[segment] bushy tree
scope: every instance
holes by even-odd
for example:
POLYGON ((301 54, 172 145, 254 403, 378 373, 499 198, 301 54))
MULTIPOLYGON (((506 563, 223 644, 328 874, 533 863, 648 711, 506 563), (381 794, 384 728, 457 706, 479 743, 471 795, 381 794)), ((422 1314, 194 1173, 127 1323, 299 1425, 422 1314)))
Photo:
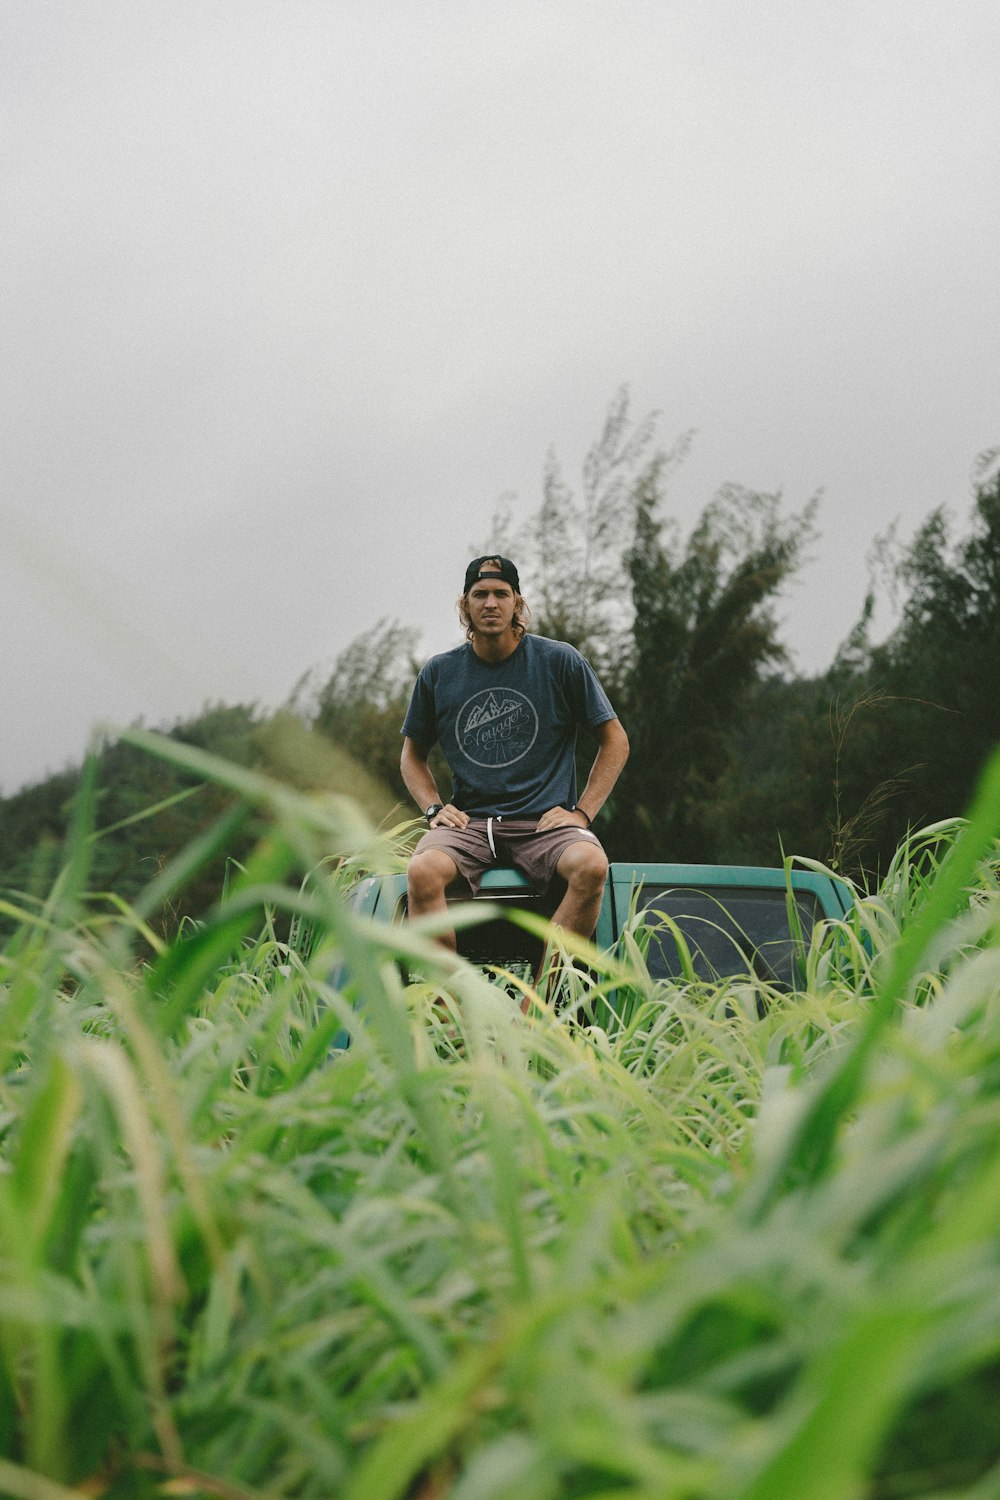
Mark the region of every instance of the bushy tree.
POLYGON ((897 624, 879 645, 872 642, 872 623, 879 587, 874 583, 860 618, 828 672, 813 682, 776 679, 753 692, 730 771, 719 784, 714 810, 719 824, 721 858, 742 858, 771 828, 779 831, 785 848, 814 853, 851 875, 876 879, 907 832, 958 815, 968 804, 981 766, 1000 736, 1000 481, 994 453, 979 463, 971 523, 966 536, 956 536, 956 522, 943 507, 934 510, 904 547, 891 535, 876 542, 881 588, 896 601, 897 624))
MULTIPOLYGON (((168 861, 217 818, 227 806, 227 795, 215 784, 207 785, 121 740, 111 739, 97 749, 97 837, 90 861, 90 884, 96 900, 106 890, 127 901, 132 901, 168 861)), ((16 899, 45 897, 63 859, 63 844, 82 775, 75 768, 0 802, 0 888, 16 899)), ((201 747, 243 765, 261 764, 254 740, 263 718, 253 705, 213 705, 194 718, 175 724, 168 732, 173 738, 201 747)), ((226 853, 205 864, 183 892, 183 905, 153 915, 153 922, 164 934, 174 931, 181 916, 201 915, 221 894, 225 872, 226 853)), ((227 854, 239 861, 254 841, 250 827, 232 837, 227 854)))
POLYGON ((907 825, 914 827, 960 814, 967 805, 980 768, 1000 737, 1000 473, 996 472, 994 453, 980 460, 970 528, 966 536, 956 538, 953 519, 940 507, 927 518, 896 562, 892 573, 903 598, 898 625, 884 642, 872 648, 856 677, 861 690, 880 699, 877 747, 856 743, 847 747, 844 772, 857 797, 873 778, 872 765, 893 768, 903 781, 894 816, 870 841, 870 861, 886 860, 907 825))
POLYGON ((399 773, 400 731, 416 671, 414 631, 393 620, 383 619, 373 629, 356 638, 340 653, 328 673, 313 672, 300 683, 290 705, 335 747, 351 756, 368 774, 382 784, 392 799, 409 808, 411 803, 399 773))
POLYGON ((27 893, 40 897, 46 893, 56 872, 72 803, 79 781, 79 770, 68 769, 0 800, 0 893, 27 893))
POLYGON ((688 450, 691 434, 684 434, 669 451, 656 444, 657 413, 651 413, 638 422, 631 419, 629 390, 624 386, 611 402, 600 435, 584 457, 578 491, 567 482, 556 454, 550 450, 544 467, 541 505, 528 519, 516 525, 509 502, 502 502, 495 512, 489 538, 474 550, 484 552, 495 546, 517 560, 524 592, 532 611, 532 629, 539 634, 570 642, 585 654, 606 682, 615 683, 629 641, 632 615, 625 555, 640 497, 652 493, 663 494, 668 476, 688 450))
POLYGON ((905 834, 905 821, 900 821, 907 785, 907 767, 889 760, 884 751, 885 716, 893 705, 871 688, 866 677, 846 677, 835 668, 813 679, 772 675, 753 685, 734 730, 732 754, 708 811, 717 859, 738 863, 772 863, 784 853, 807 854, 856 879, 874 868, 870 852, 892 829, 905 834))
POLYGON ((829 695, 822 680, 804 680, 770 673, 750 684, 730 732, 727 759, 704 810, 707 840, 717 859, 730 863, 773 864, 786 852, 799 852, 827 860, 833 847, 831 795, 834 767, 829 695))
MULTIPOLYGON (((657 414, 633 422, 626 388, 611 403, 599 438, 586 455, 578 494, 567 484, 554 454, 546 462, 541 506, 517 527, 509 503, 498 509, 484 552, 494 546, 516 557, 537 632, 572 642, 592 661, 608 688, 632 741, 631 759, 602 819, 602 835, 612 854, 711 860, 720 848, 752 837, 758 850, 767 812, 749 819, 723 796, 754 685, 786 662, 772 606, 781 588, 802 560, 805 547, 814 533, 815 501, 796 516, 783 517, 780 498, 726 485, 705 507, 686 543, 667 509, 669 477, 689 450, 690 432, 667 451, 656 443, 657 414)), ((780 832, 773 825, 766 835, 772 859, 780 832)), ((581 770, 592 751, 582 744, 581 770)))
POLYGON ((615 840, 635 856, 708 861, 716 857, 719 839, 718 797, 733 760, 740 721, 754 684, 787 661, 772 607, 776 596, 800 562, 814 530, 815 501, 790 518, 782 515, 780 497, 729 485, 713 497, 684 545, 658 514, 660 497, 653 487, 638 497, 632 543, 625 557, 634 610, 631 647, 624 683, 623 710, 634 749, 615 802, 615 840))

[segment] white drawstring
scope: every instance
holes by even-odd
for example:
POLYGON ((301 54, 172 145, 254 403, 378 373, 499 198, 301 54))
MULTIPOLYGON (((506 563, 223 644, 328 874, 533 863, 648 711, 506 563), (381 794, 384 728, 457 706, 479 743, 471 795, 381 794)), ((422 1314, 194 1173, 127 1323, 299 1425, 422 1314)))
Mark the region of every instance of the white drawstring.
POLYGON ((493 859, 496 860, 498 856, 493 836, 493 823, 502 821, 502 815, 497 815, 495 820, 493 816, 489 816, 487 820, 487 834, 489 845, 493 859))

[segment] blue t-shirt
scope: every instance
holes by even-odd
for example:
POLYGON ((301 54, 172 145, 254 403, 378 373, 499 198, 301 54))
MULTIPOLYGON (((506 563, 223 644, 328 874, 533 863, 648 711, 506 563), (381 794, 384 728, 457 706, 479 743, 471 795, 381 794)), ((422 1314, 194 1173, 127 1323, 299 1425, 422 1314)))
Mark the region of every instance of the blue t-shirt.
POLYGON ((525 633, 512 655, 497 664, 480 659, 469 643, 432 657, 418 674, 402 730, 426 751, 439 740, 453 777, 451 802, 472 816, 538 817, 549 808, 576 802, 576 782, 574 756, 577 728, 593 728, 617 717, 594 672, 580 652, 568 644, 525 633))

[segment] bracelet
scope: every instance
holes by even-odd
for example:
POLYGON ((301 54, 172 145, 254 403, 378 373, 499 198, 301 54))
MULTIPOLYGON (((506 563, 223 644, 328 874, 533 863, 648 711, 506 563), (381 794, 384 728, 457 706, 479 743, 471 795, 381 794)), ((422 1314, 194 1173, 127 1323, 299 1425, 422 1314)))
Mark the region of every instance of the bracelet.
POLYGON ((592 826, 592 820, 589 814, 582 807, 577 804, 575 804, 567 810, 582 812, 586 820, 588 828, 592 826))

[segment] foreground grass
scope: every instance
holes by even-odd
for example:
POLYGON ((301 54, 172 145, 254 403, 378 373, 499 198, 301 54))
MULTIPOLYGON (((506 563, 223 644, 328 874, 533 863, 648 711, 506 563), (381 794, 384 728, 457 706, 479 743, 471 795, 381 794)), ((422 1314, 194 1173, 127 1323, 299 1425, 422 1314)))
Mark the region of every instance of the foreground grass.
POLYGON ((419 930, 369 931, 352 919, 339 893, 353 866, 393 859, 344 803, 317 804, 181 746, 149 742, 268 815, 270 832, 216 914, 165 946, 143 923, 227 833, 231 820, 160 876, 134 911, 87 892, 91 822, 85 785, 62 879, 45 906, 22 904, 19 930, 0 961, 0 1493, 26 1497, 187 1495, 519 1500, 630 1496, 659 1500, 1000 1497, 1000 900, 992 855, 1000 819, 1000 763, 995 763, 966 825, 912 842, 848 925, 815 934, 801 992, 652 983, 633 944, 605 976, 629 1021, 588 1026, 581 981, 569 978, 570 1011, 520 1013, 504 990, 461 964, 451 973, 419 930), (322 935, 308 960, 259 919, 262 906, 322 935), (330 877, 301 882, 333 846, 347 854, 330 877), (424 978, 403 984, 399 956, 424 978))

